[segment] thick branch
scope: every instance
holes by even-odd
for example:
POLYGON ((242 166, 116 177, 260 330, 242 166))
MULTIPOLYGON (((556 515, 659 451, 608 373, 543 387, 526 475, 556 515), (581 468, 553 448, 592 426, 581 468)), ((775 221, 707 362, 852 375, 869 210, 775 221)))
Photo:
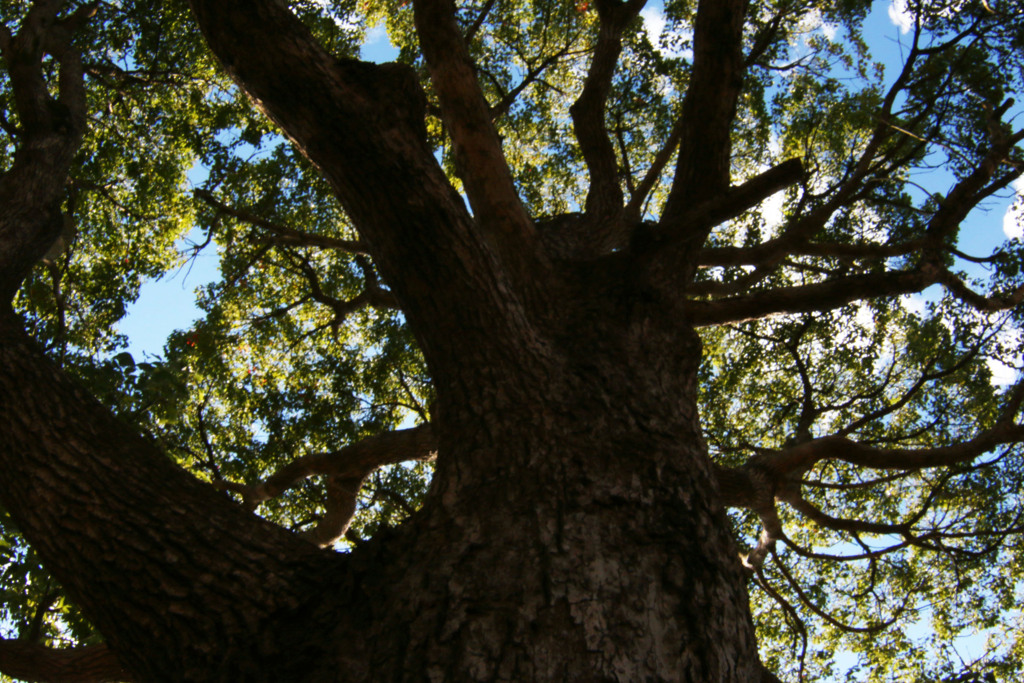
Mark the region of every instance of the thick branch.
POLYGON ((856 300, 913 293, 922 290, 938 281, 937 269, 932 269, 856 275, 835 278, 822 283, 761 291, 745 296, 724 299, 712 302, 696 301, 686 302, 685 307, 695 325, 704 326, 762 318, 772 315, 831 310, 856 300))
POLYGON ((752 247, 720 247, 704 249, 700 252, 699 261, 702 266, 768 265, 777 262, 780 256, 809 256, 852 260, 869 259, 878 260, 908 255, 922 248, 925 244, 925 240, 913 240, 899 243, 887 244, 860 243, 854 244, 828 243, 809 243, 795 244, 791 247, 784 247, 779 241, 774 240, 752 247))
MULTIPOLYGON (((989 313, 1010 309, 1024 301, 1024 286, 1019 286, 1008 294, 986 297, 971 290, 959 278, 934 263, 928 263, 915 269, 882 273, 854 275, 834 278, 821 283, 765 290, 746 295, 710 301, 692 301, 685 304, 695 325, 704 326, 763 318, 773 315, 831 310, 857 300, 914 293, 920 291, 933 284, 941 284, 953 295, 979 311, 989 313)), ((698 283, 690 288, 694 292, 716 292, 729 287, 717 288, 706 286, 714 283, 698 283)), ((746 283, 753 280, 761 271, 756 271, 740 282, 746 283)))
MULTIPOLYGON (((876 156, 893 133, 889 122, 892 116, 892 107, 913 73, 913 66, 921 54, 915 34, 914 44, 900 73, 888 91, 879 109, 878 120, 868 140, 847 177, 841 182, 827 201, 805 215, 793 220, 781 235, 762 244, 747 248, 720 248, 701 252, 700 261, 702 265, 728 265, 751 264, 767 269, 789 256, 806 254, 850 258, 881 258, 905 254, 920 247, 920 241, 910 241, 897 245, 806 245, 807 240, 825 225, 835 212, 855 200, 863 190, 867 179, 872 173, 885 174, 884 164, 877 161, 876 156)), ((883 162, 899 150, 898 144, 882 157, 883 162)))
POLYGON ((1019 286, 1007 295, 986 297, 975 292, 968 287, 958 278, 944 270, 939 281, 956 297, 978 310, 985 312, 993 312, 1010 309, 1024 301, 1024 286, 1019 286))
POLYGON ((92 5, 81 8, 65 20, 55 20, 62 2, 36 1, 14 36, 4 25, 0 34, 0 51, 6 64, 13 96, 21 125, 13 163, 0 177, 0 265, 0 304, 6 304, 31 268, 55 241, 66 223, 60 208, 71 162, 81 143, 85 127, 85 99, 80 55, 69 45, 73 31, 95 10, 92 5), (56 99, 52 96, 43 72, 43 55, 52 54, 60 65, 56 99))
POLYGON ((104 644, 63 649, 58 649, 19 640, 0 639, 0 672, 9 677, 35 683, 85 683, 124 682, 134 680, 121 666, 113 652, 104 644))
MULTIPOLYGON (((736 217, 773 194, 800 180, 804 175, 801 159, 790 159, 748 180, 741 185, 724 191, 677 215, 675 221, 667 222, 664 216, 651 237, 643 241, 634 238, 634 251, 643 258, 651 258, 651 279, 663 283, 691 282, 696 269, 696 255, 703 240, 713 226, 736 217)), ((765 273, 758 273, 750 279, 759 279, 765 273)))
POLYGON ((675 222, 669 223, 663 218, 661 224, 663 230, 669 235, 669 241, 681 238, 685 240, 690 236, 706 233, 711 227, 736 217, 745 211, 757 205, 774 194, 800 181, 804 175, 803 165, 800 159, 794 158, 781 163, 757 175, 738 186, 729 189, 709 199, 678 215, 675 222))
POLYGON ((436 456, 436 441, 431 425, 425 424, 414 428, 381 434, 361 440, 337 451, 300 457, 285 466, 263 482, 251 485, 222 481, 216 482, 216 487, 243 495, 243 505, 254 510, 259 503, 280 495, 306 478, 315 475, 327 475, 325 513, 314 527, 304 532, 301 537, 321 547, 330 546, 345 534, 356 510, 358 495, 363 482, 373 471, 386 465, 415 460, 429 460, 436 456))
POLYGON ((298 637, 279 618, 281 614, 326 597, 318 576, 327 568, 342 569, 304 542, 256 518, 177 467, 147 439, 119 421, 50 362, 20 328, 21 322, 10 313, 0 316, 0 467, 0 501, 48 568, 115 649, 123 664, 134 674, 152 681, 159 670, 167 680, 201 679, 214 669, 245 671, 252 666, 279 667, 279 638, 298 637), (204 581, 201 576, 231 576, 231 582, 204 581), (180 633, 190 633, 196 638, 181 639, 180 633), (165 609, 152 610, 155 601, 165 609))
MULTIPOLYGON (((987 186, 999 167, 1008 157, 1015 144, 1024 138, 1024 131, 1020 131, 1012 136, 992 143, 985 156, 970 174, 958 181, 942 201, 939 209, 928 224, 927 235, 930 240, 937 244, 954 234, 956 230, 972 209, 991 192, 985 192, 987 186)), ((1005 176, 1002 183, 1004 187, 1024 172, 1024 168, 1019 171, 1005 176)))
MULTIPOLYGON (((747 0, 699 0, 694 27, 694 56, 690 83, 684 101, 682 113, 683 126, 675 176, 662 218, 664 225, 680 226, 679 217, 698 201, 715 198, 729 187, 731 155, 731 130, 745 71, 742 49, 743 29, 747 0)), ((692 233, 694 240, 703 241, 703 234, 692 233)))
POLYGON ((785 498, 785 502, 817 524, 827 528, 843 531, 876 534, 909 534, 911 525, 904 523, 895 524, 879 523, 858 519, 848 519, 838 518, 827 514, 809 502, 801 495, 792 495, 785 498))
POLYGON ((220 482, 218 486, 242 494, 246 504, 252 508, 264 501, 282 494, 305 478, 316 475, 328 475, 340 481, 357 479, 361 480, 373 471, 383 466, 413 460, 428 460, 433 457, 437 447, 433 430, 428 423, 410 429, 387 432, 361 440, 332 452, 306 455, 293 460, 264 481, 254 485, 220 482))
POLYGON ((302 537, 319 547, 327 547, 332 545, 346 533, 356 510, 358 495, 364 478, 360 477, 344 478, 328 477, 325 486, 327 493, 325 504, 325 513, 312 528, 302 533, 302 537))
POLYGON ((416 0, 414 4, 416 25, 422 48, 441 107, 442 118, 451 136, 457 165, 460 169, 467 197, 479 222, 507 259, 515 263, 536 241, 533 223, 522 204, 501 148, 501 141, 493 124, 490 110, 480 89, 473 62, 456 22, 452 0, 416 0))
POLYGON ((740 467, 726 467, 714 464, 714 474, 719 490, 720 498, 724 506, 752 509, 771 504, 774 499, 776 485, 773 479, 774 473, 761 464, 761 458, 755 457, 740 467))
POLYGON ((792 472, 805 471, 821 460, 830 459, 840 460, 859 466, 890 470, 907 470, 948 466, 970 461, 998 445, 1024 440, 1024 425, 1004 421, 991 428, 980 433, 971 440, 947 446, 915 449, 882 448, 861 444, 842 437, 831 436, 818 439, 782 451, 771 458, 772 468, 782 472, 792 472))
POLYGON ((605 119, 605 108, 615 70, 621 50, 621 35, 626 26, 640 11, 647 0, 599 0, 596 4, 600 24, 594 54, 583 88, 577 100, 570 108, 575 133, 589 173, 589 189, 585 205, 585 213, 596 225, 617 222, 623 207, 623 195, 619 180, 618 164, 605 119))
POLYGON ((524 320, 526 299, 539 289, 540 268, 524 234, 533 230, 512 188, 485 106, 476 87, 473 96, 453 92, 473 77, 462 42, 447 4, 434 0, 416 6, 421 22, 433 29, 421 34, 426 52, 451 50, 453 55, 436 55, 441 66, 455 69, 437 77, 437 88, 469 150, 467 163, 474 169, 471 195, 477 215, 472 217, 435 158, 426 138, 424 97, 413 69, 396 64, 375 65, 330 56, 286 7, 275 0, 192 0, 191 5, 208 43, 233 78, 250 94, 325 174, 369 248, 385 281, 395 294, 431 366, 473 371, 448 342, 453 332, 493 348, 496 338, 508 353, 522 353, 532 326, 524 320))

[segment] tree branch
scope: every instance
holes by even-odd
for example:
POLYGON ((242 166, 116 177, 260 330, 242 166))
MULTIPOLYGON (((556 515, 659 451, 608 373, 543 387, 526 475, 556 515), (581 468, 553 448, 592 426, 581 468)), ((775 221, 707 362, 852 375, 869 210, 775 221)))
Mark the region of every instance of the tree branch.
POLYGON ((813 602, 788 570, 778 555, 773 554, 775 565, 796 593, 802 603, 814 613, 835 627, 845 632, 870 634, 880 632, 895 622, 905 609, 906 605, 896 610, 892 617, 888 620, 867 626, 860 627, 849 625, 839 621, 813 602))
POLYGON ((321 286, 319 276, 307 258, 297 257, 297 266, 309 286, 310 292, 307 298, 331 308, 333 315, 330 325, 336 332, 348 316, 366 306, 371 305, 383 308, 394 308, 398 305, 390 292, 381 288, 368 263, 362 262, 364 274, 367 278, 365 288, 353 298, 348 300, 341 300, 327 294, 321 286))
POLYGON ((642 9, 646 0, 597 0, 596 5, 599 18, 599 28, 594 54, 581 93, 570 109, 575 135, 580 146, 589 175, 589 187, 584 210, 587 221, 594 226, 617 227, 623 208, 623 195, 619 179, 618 163, 605 120, 605 108, 621 49, 621 38, 624 28, 642 9))
MULTIPOLYGON (((749 264, 767 268, 792 255, 833 256, 843 258, 882 258, 906 254, 923 246, 925 240, 914 240, 895 245, 806 245, 806 241, 826 224, 835 212, 855 199, 865 186, 866 180, 872 173, 882 173, 885 165, 876 162, 876 156, 892 134, 891 121, 894 104, 912 76, 914 64, 926 51, 918 47, 919 34, 915 34, 913 45, 900 73, 888 91, 879 109, 876 124, 867 142, 847 177, 836 187, 828 200, 805 215, 793 220, 781 235, 762 244, 747 248, 718 248, 701 251, 700 261, 702 265, 730 265, 749 264)), ((882 157, 883 162, 898 151, 898 144, 882 157)))
POLYGON ((681 118, 678 118, 662 147, 655 156, 652 164, 636 187, 631 193, 629 200, 624 210, 624 222, 628 225, 634 225, 642 219, 643 208, 647 199, 678 146, 683 127, 681 118))
POLYGON ((479 11, 473 23, 467 30, 463 39, 467 44, 471 42, 483 24, 487 16, 495 4, 497 0, 487 0, 479 11))
POLYGON ((301 246, 313 246, 339 250, 354 253, 367 253, 367 246, 363 242, 356 240, 347 240, 305 232, 269 221, 249 211, 233 207, 215 198, 212 193, 204 189, 197 189, 192 193, 219 213, 233 217, 267 231, 274 236, 268 240, 274 243, 301 246))
MULTIPOLYGON (((782 608, 787 620, 791 620, 800 639, 801 647, 798 659, 799 663, 799 675, 798 680, 804 681, 803 671, 806 663, 806 655, 808 644, 808 639, 806 625, 798 613, 784 596, 774 589, 768 582, 762 567, 758 567, 755 571, 755 582, 766 594, 782 608)), ((774 683, 778 679, 762 666, 762 683, 766 681, 774 683)))
MULTIPOLYGON (((696 270, 696 255, 704 239, 713 226, 736 217, 773 194, 800 180, 804 174, 802 160, 790 159, 749 179, 741 185, 723 191, 685 211, 676 212, 675 220, 667 222, 664 215, 653 233, 641 240, 634 236, 633 249, 643 258, 648 258, 653 267, 652 280, 690 283, 696 270)), ((703 283, 695 287, 707 286, 703 283)))
POLYGON ((765 267, 778 262, 779 256, 808 256, 840 259, 844 260, 883 259, 908 255, 922 248, 927 243, 922 239, 890 244, 857 243, 853 244, 831 243, 812 243, 794 244, 790 247, 783 247, 779 241, 773 240, 751 247, 719 247, 703 249, 698 256, 701 266, 720 266, 753 265, 765 267))
POLYGON ((860 466, 889 470, 907 470, 948 466, 970 461, 998 445, 1024 440, 1024 426, 1004 419, 991 428, 981 432, 971 440, 947 446, 915 449, 881 448, 857 443, 845 437, 831 436, 821 438, 780 451, 771 458, 771 468, 778 472, 803 472, 822 460, 830 459, 839 460, 860 466))
POLYGON ((695 326, 706 326, 761 318, 776 314, 786 314, 830 310, 854 301, 869 298, 907 294, 917 292, 938 281, 938 268, 872 274, 861 274, 834 278, 826 282, 760 291, 744 296, 728 298, 716 301, 690 301, 683 304, 695 326))
POLYGON ((1017 287, 1007 295, 985 297, 975 292, 968 287, 958 278, 947 271, 941 271, 939 282, 955 296, 979 311, 986 312, 995 312, 1012 308, 1024 301, 1024 285, 1017 287))
POLYGON ((32 5, 15 35, 4 25, 0 25, 0 52, 6 64, 12 94, 20 125, 13 162, 0 177, 0 204, 4 209, 0 216, 0 306, 9 301, 31 268, 55 241, 65 224, 61 206, 71 162, 82 141, 86 125, 85 95, 80 54, 70 45, 72 34, 95 10, 95 4, 82 6, 65 19, 57 20, 56 15, 63 3, 52 0, 37 0, 32 5), (60 65, 55 98, 43 74, 43 56, 51 54, 60 65))
POLYGON ((311 529, 304 531, 300 536, 321 548, 331 546, 346 533, 356 510, 358 495, 365 477, 340 478, 335 476, 328 476, 325 483, 327 495, 325 503, 325 512, 311 529))
POLYGON ((523 317, 540 305, 545 271, 537 250, 529 246, 532 224, 516 196, 463 43, 446 0, 427 0, 416 3, 424 49, 437 71, 436 84, 456 139, 467 148, 466 168, 474 169, 467 189, 477 215, 472 216, 443 172, 426 138, 424 93, 412 68, 397 64, 372 64, 330 56, 285 5, 275 0, 190 0, 193 11, 212 51, 231 75, 323 172, 373 256, 375 264, 398 300, 431 367, 473 372, 448 341, 455 330, 466 339, 479 339, 479 346, 494 348, 493 339, 501 339, 503 352, 518 354, 526 347, 533 328, 523 317), (470 83, 472 93, 457 92, 470 83))
POLYGON ((493 124, 490 110, 480 89, 473 62, 456 22, 452 0, 414 0, 416 26, 422 48, 441 107, 442 118, 451 136, 456 163, 463 181, 467 197, 482 228, 498 246, 503 256, 513 264, 520 260, 524 251, 531 255, 536 254, 536 236, 532 221, 521 202, 501 147, 501 141, 493 124))
MULTIPOLYGON (((1009 158, 1009 154, 1016 143, 1024 139, 1024 129, 1013 135, 993 142, 977 167, 967 176, 958 181, 940 203, 940 207, 929 223, 926 232, 928 239, 936 245, 953 234, 973 208, 986 196, 999 187, 986 192, 986 187, 1002 163, 1009 158)), ((1003 177, 1003 188, 1024 172, 1024 168, 1003 177)))
POLYGON ((121 666, 113 652, 104 644, 62 649, 52 648, 20 640, 0 639, 0 673, 15 679, 40 683, 87 683, 126 682, 134 680, 121 666))
POLYGON ((130 671, 164 670, 168 679, 192 680, 221 665, 236 672, 256 664, 274 672, 273 646, 264 651, 251 646, 254 636, 272 643, 293 628, 281 623, 280 615, 324 596, 324 586, 317 578, 331 565, 337 572, 345 569, 295 537, 249 514, 177 466, 149 440, 140 436, 55 367, 21 329, 22 323, 10 312, 0 315, 0 461, 0 500, 48 569, 97 628, 130 671), (199 582, 182 568, 202 567, 213 575, 231 575, 228 584, 199 582), (199 635, 204 647, 196 648, 174 635, 187 630, 199 635), (89 553, 66 544, 69 535, 91 545, 89 553), (152 600, 159 599, 167 608, 154 614, 152 600))
POLYGON ((675 176, 661 220, 663 225, 688 231, 688 236, 698 243, 704 241, 703 227, 679 220, 682 214, 700 201, 715 199, 729 188, 731 156, 731 129, 745 72, 742 50, 743 30, 747 0, 699 0, 694 26, 694 56, 689 86, 683 103, 682 116, 683 125, 675 176))
POLYGON ((538 80, 544 71, 569 53, 569 45, 558 52, 546 58, 537 66, 530 69, 519 83, 510 91, 504 94, 499 101, 489 107, 491 118, 495 120, 505 115, 509 110, 516 99, 525 89, 538 80))
POLYGON ((289 463, 261 483, 245 484, 223 481, 215 482, 215 487, 241 494, 245 507, 253 511, 260 503, 280 495, 306 478, 315 475, 326 475, 328 497, 326 505, 327 511, 314 528, 304 534, 307 539, 322 546, 330 545, 344 534, 355 511, 358 493, 364 479, 375 470, 386 465, 414 460, 425 461, 436 456, 436 442, 432 427, 427 423, 414 428, 379 434, 356 442, 336 451, 302 456, 289 463))

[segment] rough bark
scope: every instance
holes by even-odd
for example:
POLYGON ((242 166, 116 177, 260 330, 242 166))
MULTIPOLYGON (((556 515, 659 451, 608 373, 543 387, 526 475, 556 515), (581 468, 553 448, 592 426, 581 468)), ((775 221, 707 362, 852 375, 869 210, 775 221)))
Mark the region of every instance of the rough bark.
POLYGON ((114 419, 109 412, 68 380, 20 330, 20 321, 8 312, 0 322, 0 455, 4 476, 0 482, 0 500, 46 565, 104 635, 124 666, 140 680, 278 680, 304 672, 320 658, 324 644, 313 627, 312 608, 329 598, 324 576, 340 576, 338 559, 324 555, 296 537, 246 513, 223 495, 179 469, 151 443, 114 419))
POLYGON ((63 649, 56 649, 18 640, 0 639, 0 672, 9 677, 34 683, 100 683, 131 680, 130 676, 121 666, 117 659, 105 644, 63 649))
MULTIPOLYGON (((596 328, 582 339, 563 338, 542 383, 507 404, 488 390, 475 403, 445 403, 439 426, 441 445, 432 500, 395 546, 384 549, 384 565, 401 567, 395 584, 388 578, 368 588, 382 618, 369 639, 374 670, 394 670, 400 680, 425 670, 432 680, 608 680, 747 681, 760 675, 742 581, 711 475, 692 398, 699 343, 683 324, 661 327, 632 292, 619 300, 604 290, 597 295, 613 309, 587 319, 596 328), (667 360, 658 351, 670 338, 680 352, 667 360)), ((569 329, 579 329, 582 319, 565 321, 569 329)), ((595 303, 581 297, 579 307, 595 303)))
POLYGON ((61 2, 36 2, 14 35, 5 24, 0 24, 0 54, 6 62, 16 111, 20 119, 20 140, 11 165, 0 177, 0 287, 0 302, 8 302, 34 263, 44 255, 65 228, 67 220, 61 209, 68 170, 81 142, 85 124, 84 90, 80 55, 70 46, 70 38, 76 26, 94 10, 85 6, 61 22, 56 19, 61 2), (47 54, 54 56, 60 65, 59 84, 54 98, 42 74, 42 59, 47 54))
MULTIPOLYGON (((604 315, 586 314, 596 329, 587 338, 565 334, 538 384, 481 381, 475 401, 448 400, 440 409, 440 462, 429 503, 410 525, 360 548, 344 563, 258 521, 176 468, 65 381, 6 317, 0 355, 5 443, 0 453, 10 485, 0 485, 7 509, 32 512, 15 517, 49 566, 108 638, 127 668, 140 680, 582 680, 749 681, 760 675, 743 584, 700 434, 693 397, 699 342, 684 324, 660 325, 650 313, 659 310, 626 288, 622 296, 588 287, 576 302, 584 309, 611 302, 604 315), (668 342, 681 351, 666 358, 659 352, 668 342)), ((494 378, 515 375, 516 367, 496 367, 494 378)), ((566 329, 577 329, 583 320, 570 319, 566 329)))

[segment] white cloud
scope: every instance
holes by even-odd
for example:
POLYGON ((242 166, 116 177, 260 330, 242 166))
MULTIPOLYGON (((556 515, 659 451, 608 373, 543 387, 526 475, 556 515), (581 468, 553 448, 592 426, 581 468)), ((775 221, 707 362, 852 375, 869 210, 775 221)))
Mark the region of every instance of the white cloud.
MULTIPOLYGON (((666 20, 660 8, 656 7, 648 7, 640 12, 644 28, 650 42, 654 47, 668 57, 692 59, 693 54, 691 49, 682 50, 670 47, 662 38, 666 28, 666 20)), ((692 32, 684 32, 679 35, 685 39, 692 38, 692 32)))
POLYGON ((649 7, 642 10, 640 14, 643 21, 644 28, 651 43, 656 46, 659 44, 661 35, 665 27, 665 20, 663 15, 659 9, 653 7, 649 7))
POLYGON ((1015 383, 1020 376, 1020 369, 1024 360, 1024 331, 1013 329, 1002 329, 997 336, 999 355, 985 359, 992 376, 991 382, 995 386, 1005 386, 1015 383))
POLYGON ((370 45, 385 42, 389 42, 388 34, 384 22, 382 21, 371 27, 367 31, 364 39, 366 44, 370 45))
POLYGON ((991 373, 991 382, 993 386, 1005 386, 1015 383, 1017 379, 1017 373, 1016 369, 998 360, 989 358, 986 362, 991 373))
POLYGON ((1012 183, 1016 193, 1014 201, 1007 209, 1003 217, 1003 231, 1007 238, 1014 238, 1024 240, 1024 177, 1020 177, 1012 183))
MULTIPOLYGON (((891 0, 888 10, 889 17, 893 24, 900 28, 902 33, 907 33, 914 27, 917 22, 914 9, 910 8, 910 0, 891 0)), ((926 7, 927 11, 922 13, 922 22, 926 24, 938 17, 948 18, 963 12, 974 0, 953 0, 940 8, 935 6, 926 7)), ((915 1, 920 9, 922 3, 915 1)))
POLYGON ((893 24, 900 28, 901 33, 908 33, 915 23, 915 18, 913 13, 908 6, 908 0, 891 0, 888 12, 889 17, 893 24))
POLYGON ((901 295, 899 299, 900 304, 903 309, 911 313, 918 315, 924 314, 926 307, 927 300, 921 294, 915 293, 913 294, 901 295))
MULTIPOLYGON (((798 25, 798 30, 801 34, 810 34, 819 31, 830 41, 834 40, 838 29, 837 25, 825 22, 820 11, 815 9, 802 17, 798 25)), ((807 38, 805 35, 802 41, 806 42, 807 38)))
POLYGON ((762 203, 760 210, 761 215, 766 225, 774 235, 776 229, 782 225, 784 217, 783 211, 785 196, 786 192, 780 191, 772 195, 762 203))

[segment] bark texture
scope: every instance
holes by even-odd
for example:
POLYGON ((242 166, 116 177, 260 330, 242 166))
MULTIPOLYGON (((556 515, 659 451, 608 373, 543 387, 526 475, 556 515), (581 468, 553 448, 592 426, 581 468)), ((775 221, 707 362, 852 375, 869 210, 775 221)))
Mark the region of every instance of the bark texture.
POLYGON ((107 410, 68 380, 20 330, 20 322, 8 312, 0 321, 0 456, 3 467, 0 500, 48 567, 103 634, 123 665, 139 680, 287 680, 321 657, 323 646, 309 620, 324 587, 324 576, 333 576, 341 559, 325 555, 292 535, 246 513, 225 496, 181 470, 148 441, 114 419, 107 410))
POLYGON ((494 382, 481 382, 476 401, 445 400, 439 418, 440 455, 431 499, 420 517, 379 549, 383 575, 364 585, 376 615, 368 643, 372 672, 412 681, 425 673, 430 680, 750 681, 760 675, 741 575, 700 435, 693 398, 699 342, 683 323, 662 327, 648 315, 655 309, 627 288, 623 295, 589 289, 574 302, 588 313, 565 320, 566 331, 590 325, 590 334, 552 335, 550 362, 533 376, 516 371, 518 386, 497 380, 513 368, 494 366, 494 382), (659 350, 670 338, 680 352, 667 361, 659 350))
POLYGON ((130 680, 130 676, 122 667, 113 653, 105 644, 63 649, 55 649, 24 641, 0 639, 0 673, 15 679, 37 683, 100 683, 130 680))

